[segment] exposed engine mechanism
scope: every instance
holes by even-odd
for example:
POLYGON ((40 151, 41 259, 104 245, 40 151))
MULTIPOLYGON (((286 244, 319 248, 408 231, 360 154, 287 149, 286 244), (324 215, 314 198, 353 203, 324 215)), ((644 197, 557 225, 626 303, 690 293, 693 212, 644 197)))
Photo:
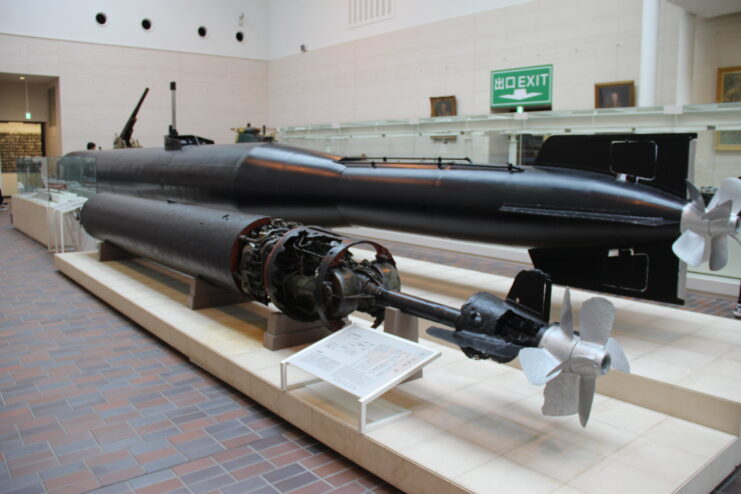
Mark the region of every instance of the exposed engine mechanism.
POLYGON ((381 286, 395 290, 400 289, 400 282, 392 256, 385 248, 372 241, 354 241, 324 229, 287 222, 278 219, 249 231, 239 238, 242 244, 239 270, 235 275, 239 280, 242 291, 255 300, 264 303, 271 301, 288 316, 299 321, 313 321, 318 320, 331 329, 339 329, 344 325, 343 318, 356 311, 368 313, 376 319, 376 326, 382 322, 384 309, 368 291, 370 286, 381 286), (368 244, 376 249, 377 256, 374 261, 363 260, 358 263, 348 249, 359 244, 368 244))
POLYGON ((584 426, 587 421, 597 378, 613 367, 628 372, 627 361, 619 345, 609 337, 615 310, 605 299, 591 299, 583 305, 580 333, 574 331, 568 294, 564 304, 561 324, 550 324, 551 280, 547 274, 537 270, 519 272, 505 300, 485 292, 476 293, 459 309, 403 293, 393 257, 386 248, 372 241, 348 238, 325 229, 262 216, 231 213, 209 208, 100 192, 85 204, 81 218, 84 228, 94 237, 266 304, 271 302, 291 318, 301 321, 321 321, 328 329, 337 330, 343 326, 345 317, 358 310, 374 317, 376 326, 382 322, 385 308, 390 307, 456 329, 430 328, 428 334, 458 345, 470 358, 509 362, 519 355, 526 375, 533 384, 547 384, 543 411, 548 415, 568 415, 578 412, 584 426), (364 244, 375 250, 374 260, 357 260, 349 249, 364 244))

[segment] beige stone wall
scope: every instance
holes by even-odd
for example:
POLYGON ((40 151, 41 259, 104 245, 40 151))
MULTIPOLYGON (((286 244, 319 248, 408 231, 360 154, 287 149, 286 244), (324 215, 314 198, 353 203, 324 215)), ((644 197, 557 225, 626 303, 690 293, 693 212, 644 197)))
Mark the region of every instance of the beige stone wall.
MULTIPOLYGON (((271 61, 269 67, 270 108, 271 124, 280 126, 429 116, 429 96, 456 95, 459 115, 489 113, 489 74, 491 70, 542 64, 554 64, 554 111, 594 108, 594 83, 628 80, 634 80, 639 91, 641 0, 538 0, 366 38, 271 61)), ((718 66, 741 65, 741 13, 709 19, 697 18, 692 103, 710 103, 715 101, 715 72, 718 66)), ((671 3, 661 2, 657 86, 657 105, 675 104, 678 26, 681 10, 671 3)))
MULTIPOLYGON (((269 71, 271 122, 280 126, 322 122, 342 122, 391 118, 409 118, 429 116, 429 96, 453 95, 457 97, 459 115, 489 113, 489 75, 491 70, 542 64, 554 64, 554 110, 593 108, 594 83, 622 80, 637 80, 639 65, 641 0, 612 0, 596 2, 589 0, 532 1, 530 2, 358 40, 271 61, 269 71)), ((667 73, 663 59, 661 74, 667 73)))
MULTIPOLYGON (((479 115, 489 113, 489 75, 491 70, 551 63, 554 67, 553 110, 577 110, 594 108, 594 83, 633 80, 639 92, 641 0, 537 0, 336 45, 274 60, 269 65, 270 120, 272 125, 280 126, 426 117, 430 115, 429 96, 456 95, 459 115, 479 115)), ((741 13, 708 19, 697 17, 691 104, 714 103, 717 67, 741 65, 741 13)), ((321 142, 303 141, 309 146, 338 154, 367 153, 396 154, 423 149, 422 154, 467 155, 479 160, 497 154, 483 140, 474 138, 445 146, 433 143, 427 138, 409 136, 405 139, 321 142)), ((676 96, 678 29, 681 9, 665 0, 661 5, 657 86, 657 105, 674 105, 676 96)), ((713 131, 700 132, 695 165, 695 181, 702 185, 718 185, 723 177, 741 175, 741 152, 715 151, 713 131)))
POLYGON ((247 59, 171 52, 162 50, 121 47, 0 34, 0 72, 59 77, 58 116, 61 123, 61 147, 56 154, 82 149, 88 141, 94 141, 105 149, 111 149, 115 133, 121 131, 145 87, 150 87, 150 92, 140 111, 134 134, 143 146, 160 146, 170 120, 169 81, 178 82, 178 131, 214 139, 218 143, 234 142, 230 127, 244 126, 247 121, 260 125, 267 122, 268 113, 267 90, 267 62, 247 59))

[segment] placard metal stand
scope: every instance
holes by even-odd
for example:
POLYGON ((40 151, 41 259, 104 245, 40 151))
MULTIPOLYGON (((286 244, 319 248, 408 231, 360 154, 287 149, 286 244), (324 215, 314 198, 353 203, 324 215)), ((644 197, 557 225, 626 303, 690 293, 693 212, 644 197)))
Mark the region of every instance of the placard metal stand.
POLYGON ((48 248, 55 253, 66 252, 67 246, 65 236, 64 225, 65 219, 69 214, 82 207, 87 200, 87 197, 74 197, 63 202, 51 204, 48 209, 48 223, 50 231, 50 240, 48 248))
POLYGON ((355 397, 358 416, 358 429, 361 435, 389 422, 408 415, 409 411, 387 402, 376 410, 381 414, 369 423, 368 405, 379 397, 440 356, 440 352, 396 336, 352 324, 285 359, 281 363, 281 389, 285 391, 321 381, 328 383, 355 397), (290 364, 318 378, 288 385, 288 368, 290 364))

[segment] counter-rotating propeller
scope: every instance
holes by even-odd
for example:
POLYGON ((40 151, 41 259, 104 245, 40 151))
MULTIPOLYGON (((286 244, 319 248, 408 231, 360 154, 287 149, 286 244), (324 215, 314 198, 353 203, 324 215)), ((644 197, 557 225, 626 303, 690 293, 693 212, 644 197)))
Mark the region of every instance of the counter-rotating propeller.
POLYGON ((610 337, 615 316, 614 305, 604 298, 593 298, 586 301, 581 308, 579 333, 574 331, 570 292, 566 289, 562 308, 560 324, 548 324, 550 305, 550 280, 543 272, 533 270, 521 272, 515 280, 505 301, 486 293, 475 294, 461 309, 461 314, 455 322, 456 331, 434 327, 427 330, 428 334, 456 344, 471 358, 487 358, 506 363, 519 355, 521 366, 531 384, 539 385, 546 384, 543 414, 553 416, 579 414, 581 424, 585 427, 590 414, 597 377, 605 374, 612 368, 629 373, 629 365, 623 349, 616 340, 610 337), (537 290, 538 282, 543 286, 537 290))
POLYGON ((691 202, 683 210, 680 227, 682 233, 672 246, 674 252, 680 259, 688 264, 695 266, 709 260, 710 270, 720 270, 726 265, 728 258, 728 236, 741 243, 738 236, 741 226, 741 219, 739 215, 741 208, 741 179, 726 178, 722 181, 718 192, 709 203, 706 208, 700 192, 691 182, 687 181, 687 186, 691 202))
POLYGON ((596 385, 596 378, 607 373, 612 368, 629 373, 629 363, 620 345, 610 335, 615 316, 614 306, 607 300, 602 298, 591 298, 582 305, 580 317, 580 334, 575 333, 573 326, 573 317, 569 291, 567 287, 563 300, 560 324, 551 325, 543 334, 538 348, 523 348, 519 354, 521 366, 531 384, 539 385, 546 384, 543 414, 551 416, 569 415, 578 412, 582 426, 586 425, 589 417, 596 385))

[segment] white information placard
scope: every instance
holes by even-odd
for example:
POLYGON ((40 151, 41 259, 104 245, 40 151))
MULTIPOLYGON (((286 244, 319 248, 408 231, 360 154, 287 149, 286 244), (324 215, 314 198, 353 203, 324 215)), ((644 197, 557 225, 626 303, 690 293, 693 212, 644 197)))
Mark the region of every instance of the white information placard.
POLYGON ((389 334, 352 324, 312 345, 284 360, 281 365, 282 369, 281 383, 283 390, 287 389, 287 364, 293 365, 312 375, 357 397, 360 404, 360 423, 361 431, 365 432, 365 405, 408 377, 440 355, 440 351, 427 348, 417 343, 389 334))

